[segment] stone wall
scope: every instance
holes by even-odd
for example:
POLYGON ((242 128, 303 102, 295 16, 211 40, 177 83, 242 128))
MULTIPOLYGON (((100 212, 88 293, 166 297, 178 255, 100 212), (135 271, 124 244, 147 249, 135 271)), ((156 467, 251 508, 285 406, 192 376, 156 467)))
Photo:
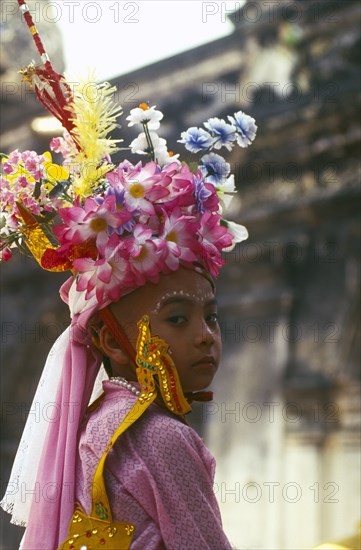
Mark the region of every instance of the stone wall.
POLYGON ((360 381, 359 364, 360 292, 359 157, 360 131, 359 122, 360 88, 358 59, 360 7, 359 2, 295 2, 293 16, 290 2, 286 11, 276 2, 272 20, 268 11, 255 23, 233 14, 246 57, 233 88, 245 110, 252 113, 259 125, 258 136, 254 145, 241 154, 234 149, 233 165, 238 167, 242 203, 234 212, 234 218, 246 224, 251 237, 230 259, 220 281, 220 292, 224 321, 225 358, 223 370, 216 383, 217 400, 207 410, 208 442, 218 459, 217 487, 227 531, 237 548, 293 549, 308 548, 324 540, 335 540, 354 533, 361 516, 359 499, 360 481, 360 381), (297 24, 288 21, 297 18, 297 24))

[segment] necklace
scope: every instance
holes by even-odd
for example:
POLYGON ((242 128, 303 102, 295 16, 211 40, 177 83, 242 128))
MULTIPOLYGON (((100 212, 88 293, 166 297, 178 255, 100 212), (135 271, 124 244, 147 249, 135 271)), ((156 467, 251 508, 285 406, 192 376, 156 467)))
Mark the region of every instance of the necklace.
MULTIPOLYGON (((109 381, 124 388, 129 390, 135 395, 138 397, 140 395, 140 391, 128 381, 124 378, 119 376, 115 377, 110 377, 109 381)), ((189 424, 186 419, 184 415, 180 417, 178 415, 177 417, 178 419, 185 424, 189 426, 189 424)), ((162 404, 158 403, 157 403, 159 407, 160 407, 165 410, 167 410, 163 403, 162 404)))
POLYGON ((123 387, 129 390, 137 396, 139 396, 140 392, 139 390, 128 381, 125 378, 117 376, 119 377, 111 377, 110 380, 113 383, 123 387))

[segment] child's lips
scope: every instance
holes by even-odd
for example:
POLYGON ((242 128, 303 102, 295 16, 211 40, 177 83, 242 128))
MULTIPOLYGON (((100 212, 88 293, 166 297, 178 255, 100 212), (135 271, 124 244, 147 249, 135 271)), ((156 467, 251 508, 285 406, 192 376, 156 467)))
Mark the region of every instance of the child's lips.
POLYGON ((193 367, 203 367, 216 369, 216 362, 214 357, 210 355, 206 355, 208 356, 204 356, 197 361, 192 364, 193 367))

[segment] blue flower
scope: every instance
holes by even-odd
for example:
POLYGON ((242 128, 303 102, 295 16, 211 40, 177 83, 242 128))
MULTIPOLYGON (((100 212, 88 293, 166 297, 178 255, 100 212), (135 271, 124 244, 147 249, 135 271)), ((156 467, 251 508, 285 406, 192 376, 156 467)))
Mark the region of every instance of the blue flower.
POLYGON ((191 127, 186 131, 181 133, 181 140, 178 140, 179 143, 185 143, 185 148, 193 153, 196 153, 200 151, 206 151, 212 146, 213 140, 211 135, 206 131, 200 128, 195 127, 191 127))
POLYGON ((124 199, 125 193, 125 189, 121 189, 118 187, 108 187, 105 193, 105 197, 111 196, 115 196, 117 207, 121 209, 125 208, 125 203, 124 199))
POLYGON ((224 158, 216 153, 210 153, 204 156, 200 159, 204 166, 200 166, 200 169, 206 180, 216 186, 220 184, 224 183, 230 172, 230 164, 226 162, 224 158))
POLYGON ((194 192, 198 212, 203 214, 206 210, 203 205, 206 200, 211 196, 212 192, 206 188, 204 180, 200 171, 196 171, 198 172, 193 176, 194 192))
POLYGON ((253 118, 247 115, 241 111, 236 112, 238 113, 234 113, 234 117, 228 116, 229 121, 236 127, 237 131, 237 142, 239 146, 244 148, 250 146, 254 139, 256 135, 257 127, 253 118))
POLYGON ((227 123, 222 119, 214 117, 209 119, 203 124, 209 131, 213 137, 213 146, 215 149, 219 149, 224 146, 230 151, 233 147, 234 143, 233 143, 236 138, 236 129, 234 126, 227 123))

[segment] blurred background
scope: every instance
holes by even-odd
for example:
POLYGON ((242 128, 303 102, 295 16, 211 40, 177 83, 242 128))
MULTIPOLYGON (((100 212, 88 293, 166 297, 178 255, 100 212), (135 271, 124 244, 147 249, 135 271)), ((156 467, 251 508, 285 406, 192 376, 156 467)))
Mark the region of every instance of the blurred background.
MULTIPOLYGON (((250 238, 228 255, 218 285, 224 352, 223 367, 214 384, 215 401, 195 409, 192 422, 217 460, 216 490, 226 531, 236 549, 298 550, 355 535, 360 518, 360 202, 360 29, 361 7, 359 0, 264 0, 241 2, 158 1, 114 2, 54 2, 28 1, 36 23, 56 70, 67 73, 71 81, 94 66, 100 79, 109 79, 117 88, 116 96, 125 111, 118 134, 127 146, 135 136, 124 122, 129 110, 145 100, 165 113, 160 135, 168 140, 168 148, 185 155, 178 141, 181 130, 200 125, 211 116, 223 118, 241 109, 255 118, 259 129, 255 143, 247 150, 234 149, 227 157, 235 174, 241 201, 233 200, 230 218, 247 226, 250 238)), ((58 288, 67 275, 44 273, 32 259, 17 256, 1 268, 1 487, 3 495, 17 446, 48 350, 69 322, 67 309, 58 296, 58 288)), ((1 1, 1 151, 33 149, 40 153, 49 149, 49 140, 58 132, 16 72, 38 57, 15 1, 1 1)), ((9 516, 1 512, 1 549, 15 549, 23 529, 9 525, 9 516)), ((132 156, 122 151, 116 160, 132 156)), ((30 414, 44 414, 34 408, 30 414)), ((360 548, 355 539, 352 548, 360 548)))

